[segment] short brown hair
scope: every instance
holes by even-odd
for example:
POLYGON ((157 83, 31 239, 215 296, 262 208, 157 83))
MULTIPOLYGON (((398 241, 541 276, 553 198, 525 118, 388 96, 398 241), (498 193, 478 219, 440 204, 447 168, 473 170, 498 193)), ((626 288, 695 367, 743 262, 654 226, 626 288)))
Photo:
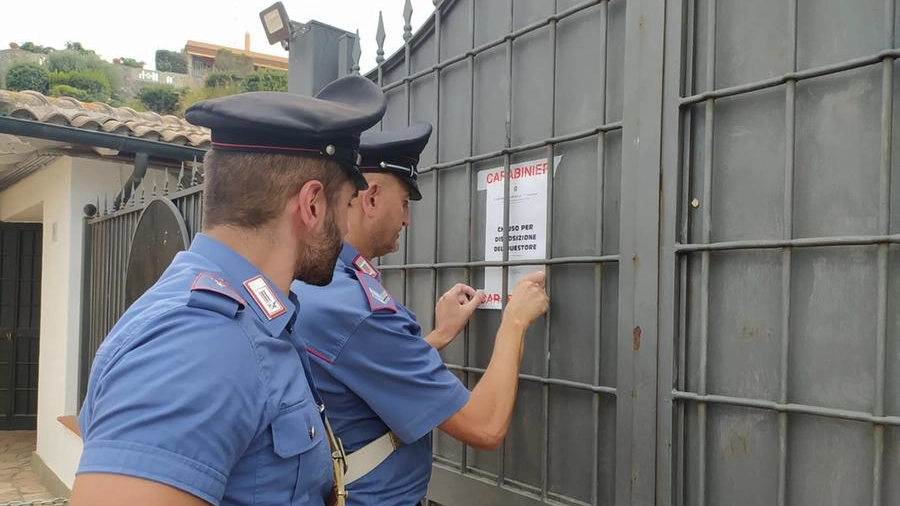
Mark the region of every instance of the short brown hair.
POLYGON ((204 161, 204 176, 205 184, 203 210, 203 228, 224 225, 250 229, 261 227, 277 217, 286 204, 287 200, 299 191, 309 181, 317 180, 323 184, 327 202, 332 205, 342 184, 349 180, 343 170, 332 160, 317 157, 266 153, 223 151, 213 149, 206 153, 204 161))

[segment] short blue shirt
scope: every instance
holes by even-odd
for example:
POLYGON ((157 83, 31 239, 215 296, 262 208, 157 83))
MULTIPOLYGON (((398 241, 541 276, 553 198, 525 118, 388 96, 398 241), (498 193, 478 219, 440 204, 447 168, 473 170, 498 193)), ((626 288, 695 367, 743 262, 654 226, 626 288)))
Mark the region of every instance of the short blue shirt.
POLYGON ((432 454, 431 431, 465 405, 471 394, 445 366, 438 352, 423 339, 415 315, 395 300, 380 284, 378 271, 350 245, 345 243, 336 266, 333 281, 325 287, 315 287, 295 281, 291 288, 300 301, 298 324, 294 334, 296 346, 306 348, 312 358, 311 370, 334 431, 341 438, 347 452, 351 453, 391 430, 405 443, 371 472, 348 486, 348 505, 412 506, 424 497, 430 477, 432 454))
POLYGON ((170 485, 215 505, 308 505, 323 506, 331 490, 333 481, 329 447, 321 417, 304 369, 310 360, 298 352, 289 337, 296 315, 296 299, 287 296, 235 251, 208 236, 199 233, 188 251, 179 253, 155 285, 127 310, 98 349, 91 371, 87 395, 78 419, 85 445, 77 473, 105 473, 129 475, 170 485))

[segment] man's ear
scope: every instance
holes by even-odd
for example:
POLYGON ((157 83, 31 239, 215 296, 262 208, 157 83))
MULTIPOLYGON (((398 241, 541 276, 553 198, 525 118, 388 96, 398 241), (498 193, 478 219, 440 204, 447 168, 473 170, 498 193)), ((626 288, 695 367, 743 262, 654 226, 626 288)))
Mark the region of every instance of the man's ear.
POLYGON ((368 181, 368 187, 366 190, 359 192, 358 196, 360 205, 366 214, 373 212, 376 206, 376 199, 381 195, 383 188, 380 183, 380 182, 373 178, 368 181))
POLYGON ((320 220, 324 219, 327 209, 327 200, 323 184, 317 180, 311 180, 304 184, 291 200, 293 206, 297 216, 304 225, 308 228, 313 228, 320 220))

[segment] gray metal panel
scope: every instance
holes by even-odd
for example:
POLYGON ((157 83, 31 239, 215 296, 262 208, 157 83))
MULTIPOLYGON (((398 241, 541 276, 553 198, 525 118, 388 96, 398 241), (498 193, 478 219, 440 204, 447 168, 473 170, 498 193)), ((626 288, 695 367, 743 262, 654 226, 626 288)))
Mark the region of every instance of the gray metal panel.
POLYGON ((452 8, 447 10, 441 17, 441 38, 440 57, 441 61, 451 58, 464 53, 472 48, 472 37, 464 34, 470 34, 472 21, 470 17, 471 3, 477 0, 455 0, 452 8))
MULTIPOLYGON (((428 144, 439 146, 438 159, 442 161, 460 160, 470 155, 470 139, 468 133, 471 128, 472 122, 470 115, 472 111, 468 105, 472 103, 470 86, 471 80, 471 72, 468 62, 464 61, 452 65, 442 70, 440 74, 441 83, 440 88, 440 109, 439 127, 436 132, 438 143, 432 142, 428 144)), ((430 107, 435 108, 433 102, 430 107)))
POLYGON ((876 65, 797 83, 797 124, 795 206, 795 237, 814 237, 832 235, 865 235, 879 233, 878 224, 880 154, 881 66, 876 65), (852 139, 852 142, 837 142, 841 139, 852 139))
MULTIPOLYGON (((783 0, 759 0, 752 2, 737 0, 717 0, 715 74, 717 87, 726 87, 755 81, 780 75, 792 70, 790 52, 784 49, 791 47, 792 42, 788 20, 790 2, 783 0)), ((699 54, 698 59, 704 58, 706 54, 699 54)))
MULTIPOLYGON (((900 428, 894 427, 887 427, 885 431, 885 457, 884 455, 885 465, 884 476, 894 477, 900 475, 900 428)), ((882 504, 887 505, 891 505, 900 503, 900 480, 892 479, 887 479, 885 482, 882 504)))
POLYGON ((554 14, 554 7, 553 2, 549 2, 545 0, 515 0, 513 3, 513 30, 517 30, 531 24, 545 21, 546 18, 554 14))
MULTIPOLYGON (((466 262, 469 258, 471 238, 468 232, 470 216, 467 206, 461 204, 475 197, 471 194, 475 191, 464 166, 441 169, 437 174, 440 181, 441 198, 438 203, 438 213, 440 217, 440 225, 437 230, 439 244, 437 262, 466 262)), ((461 274, 459 279, 464 278, 464 272, 454 271, 461 274)))
POLYGON ((606 86, 605 95, 606 103, 605 122, 609 123, 623 120, 624 104, 624 88, 625 78, 626 4, 626 0, 611 0, 604 2, 607 6, 607 17, 606 28, 608 32, 606 39, 606 86))
MULTIPOLYGON (((506 438, 504 451, 502 453, 504 461, 504 481, 508 486, 540 494, 541 486, 541 460, 542 446, 537 442, 541 441, 546 422, 541 411, 536 408, 542 404, 542 389, 540 384, 530 381, 519 381, 517 399, 509 431, 506 438)), ((539 349, 540 335, 526 342, 526 348, 539 349)))
POLYGON ((508 78, 506 74, 506 56, 504 47, 498 47, 475 56, 475 86, 474 109, 475 118, 473 124, 474 134, 473 153, 480 153, 493 152, 506 146, 506 97, 508 93, 508 78))
MULTIPOLYGON (((542 65, 534 65, 540 61, 551 61, 551 44, 547 28, 540 28, 513 41, 512 84, 511 145, 521 145, 543 140, 551 137, 552 122, 546 120, 551 117, 553 110, 553 101, 549 95, 552 91, 552 82, 555 74, 542 65)), ((515 3, 516 12, 518 12, 519 3, 515 3)), ((541 4, 552 6, 548 1, 541 4)))
POLYGON ((875 53, 884 48, 885 32, 885 0, 855 0, 851 2, 844 2, 840 0, 819 0, 812 2, 799 0, 797 16, 798 24, 797 55, 797 68, 802 69, 817 67, 875 53))
POLYGON ((792 401, 804 404, 869 412, 873 410, 875 385, 874 375, 876 322, 872 315, 877 304, 875 288, 878 276, 875 247, 845 247, 841 248, 814 248, 794 252, 791 332, 789 397, 792 401))
POLYGON ((388 106, 384 117, 381 122, 381 128, 385 130, 404 128, 409 124, 407 101, 407 96, 405 87, 399 87, 388 90, 385 94, 388 106))
POLYGON ((604 122, 604 107, 606 95, 598 92, 598 86, 602 86, 606 78, 603 62, 605 51, 598 55, 594 50, 589 57, 590 65, 585 62, 585 48, 606 48, 605 31, 606 4, 601 3, 563 20, 559 24, 556 56, 557 60, 556 74, 562 78, 557 79, 554 117, 556 121, 555 130, 557 134, 570 134, 588 129, 604 122))
POLYGON ((789 447, 790 477, 788 481, 787 504, 794 506, 827 505, 831 506, 872 504, 872 428, 870 424, 842 421, 805 415, 791 415, 790 420, 789 439, 791 443, 789 447))
MULTIPOLYGON (((784 89, 780 87, 720 100, 715 104, 715 130, 713 154, 712 202, 704 202, 701 195, 691 194, 701 198, 700 206, 712 206, 711 241, 722 241, 744 239, 777 239, 783 236, 785 218, 783 214, 785 138, 784 111, 784 89)), ((693 215, 696 219, 701 213, 693 210, 693 215)))
MULTIPOLYGON (((437 161, 436 153, 440 143, 441 127, 437 113, 436 98, 437 94, 435 78, 431 75, 417 79, 410 84, 410 121, 427 121, 431 123, 434 129, 430 141, 420 156, 420 167, 425 168, 437 161)), ((423 198, 421 205, 430 206, 432 202, 423 198)), ((421 177, 426 178, 431 177, 421 172, 421 177)))

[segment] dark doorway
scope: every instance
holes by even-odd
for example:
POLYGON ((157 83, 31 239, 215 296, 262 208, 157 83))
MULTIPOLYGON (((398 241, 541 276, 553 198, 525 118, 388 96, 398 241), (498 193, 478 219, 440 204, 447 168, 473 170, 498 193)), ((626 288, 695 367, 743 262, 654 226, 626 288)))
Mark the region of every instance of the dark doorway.
POLYGON ((38 375, 42 234, 42 226, 38 224, 0 224, 0 430, 34 430, 36 426, 38 375))

